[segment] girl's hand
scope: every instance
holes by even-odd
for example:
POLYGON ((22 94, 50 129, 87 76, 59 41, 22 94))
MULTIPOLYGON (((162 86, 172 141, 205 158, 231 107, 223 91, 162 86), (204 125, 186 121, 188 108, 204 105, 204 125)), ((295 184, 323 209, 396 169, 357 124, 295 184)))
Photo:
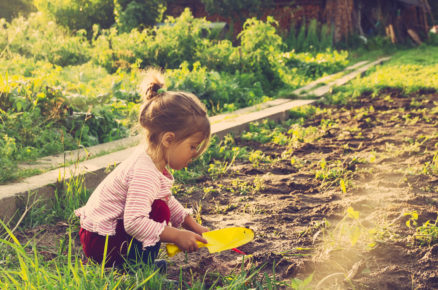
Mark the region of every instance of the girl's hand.
POLYGON ((187 215, 182 225, 183 227, 184 228, 188 230, 196 233, 200 235, 205 232, 211 231, 208 228, 203 226, 198 223, 189 215, 187 215))
POLYGON ((200 235, 193 232, 184 230, 180 230, 180 232, 177 237, 175 243, 181 250, 189 252, 193 252, 197 250, 198 250, 198 246, 196 242, 198 241, 204 243, 208 243, 206 239, 201 236, 200 235))
POLYGON ((201 225, 198 225, 196 232, 201 235, 202 233, 210 231, 210 229, 201 225))

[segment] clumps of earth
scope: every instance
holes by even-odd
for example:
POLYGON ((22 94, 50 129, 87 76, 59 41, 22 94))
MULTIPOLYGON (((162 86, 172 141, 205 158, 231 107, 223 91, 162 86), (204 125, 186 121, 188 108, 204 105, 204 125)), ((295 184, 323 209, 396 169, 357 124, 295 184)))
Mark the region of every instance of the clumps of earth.
MULTIPOLYGON (((206 248, 191 254, 179 254, 169 260, 168 277, 177 280, 181 272, 186 282, 195 279, 212 286, 219 276, 262 268, 257 275, 273 275, 286 286, 294 279, 303 280, 312 275, 312 281, 307 287, 325 289, 438 289, 438 250, 437 237, 430 241, 416 234, 416 228, 429 221, 433 224, 437 220, 438 188, 438 161, 433 159, 438 149, 438 94, 430 90, 405 96, 400 90, 386 89, 377 96, 366 93, 349 103, 342 105, 318 105, 315 115, 303 123, 302 128, 315 127, 313 140, 296 142, 292 145, 280 145, 270 142, 263 144, 236 137, 234 145, 260 151, 273 162, 254 163, 236 160, 226 174, 214 179, 202 177, 193 184, 182 185, 181 193, 190 188, 191 194, 183 194, 177 197, 184 205, 193 208, 204 225, 212 229, 236 226, 251 228, 255 233, 254 240, 238 248, 247 255, 239 254, 231 250, 210 254, 206 248), (243 191, 243 186, 253 186, 263 184, 255 191, 243 191), (213 189, 206 194, 205 188, 213 189)), ((60 236, 65 236, 67 225, 61 222, 54 226, 45 226, 17 232, 17 236, 23 240, 36 236, 43 249, 58 248, 60 236)), ((58 251, 42 253, 49 259, 58 251)))

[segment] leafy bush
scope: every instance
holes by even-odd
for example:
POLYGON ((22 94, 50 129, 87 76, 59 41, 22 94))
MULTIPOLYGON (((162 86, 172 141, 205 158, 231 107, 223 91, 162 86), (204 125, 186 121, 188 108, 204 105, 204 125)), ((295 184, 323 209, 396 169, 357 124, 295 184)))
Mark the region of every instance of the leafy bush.
POLYGON ((232 73, 243 70, 243 64, 240 55, 239 48, 234 46, 231 41, 227 40, 223 40, 213 44, 208 43, 196 52, 196 56, 195 59, 208 68, 217 71, 232 73))
POLYGON ((178 68, 181 63, 185 61, 192 63, 196 61, 195 57, 203 42, 201 38, 209 23, 203 19, 197 19, 193 17, 189 9, 186 9, 179 18, 168 17, 163 25, 141 31, 135 29, 128 33, 118 33, 116 29, 102 31, 100 36, 93 43, 94 47, 93 52, 93 61, 98 64, 104 66, 109 72, 113 73, 119 68, 131 68, 133 63, 142 68, 153 66, 157 66, 163 68, 178 68))
POLYGON ((164 25, 153 29, 153 34, 155 34, 154 40, 150 45, 150 50, 152 54, 153 63, 164 68, 178 68, 183 61, 187 61, 191 63, 197 60, 194 58, 198 49, 202 42, 202 37, 208 23, 205 19, 194 18, 187 7, 178 19, 171 17, 166 18, 164 25))
POLYGON ((136 0, 132 1, 128 0, 114 0, 115 5, 114 10, 115 20, 120 31, 125 32, 129 32, 135 28, 142 28, 154 25, 156 23, 161 20, 163 12, 165 11, 165 1, 161 0, 150 0, 146 1, 136 0))
POLYGON ((72 31, 84 29, 88 32, 90 38, 93 25, 97 25, 105 29, 110 28, 113 24, 117 24, 117 28, 122 32, 128 32, 135 28, 141 29, 145 27, 153 25, 160 20, 165 9, 165 0, 152 0, 145 1, 139 0, 80 0, 34 0, 38 9, 64 27, 72 31))
POLYGON ((75 35, 71 35, 53 22, 47 22, 41 14, 32 14, 27 18, 20 17, 13 20, 10 25, 3 23, 0 27, 0 48, 4 49, 8 46, 9 51, 17 53, 36 60, 44 60, 57 65, 63 66, 79 64, 83 63, 89 60, 89 45, 84 35, 84 31, 78 31, 75 35))
POLYGON ((0 147, 4 152, 3 157, 9 160, 27 160, 76 148, 80 145, 89 146, 118 139, 128 135, 128 129, 117 120, 124 118, 121 114, 127 113, 125 109, 116 102, 91 107, 89 113, 78 112, 71 106, 61 90, 52 88, 38 82, 9 82, 3 78, 3 87, 0 87, 0 110, 2 122, 0 126, 0 132, 2 136, 6 136, 0 147))
POLYGON ((0 178, 0 183, 7 181, 15 177, 15 173, 18 165, 14 161, 14 155, 17 149, 16 146, 15 139, 6 135, 2 134, 2 138, 0 138, 0 167, 1 171, 0 178))
POLYGON ((189 70, 189 64, 185 61, 178 70, 169 70, 167 73, 168 80, 170 90, 178 90, 194 92, 213 114, 229 109, 237 109, 245 106, 249 106, 258 103, 262 101, 263 91, 260 82, 256 79, 254 75, 245 73, 237 73, 233 75, 214 71, 208 71, 206 67, 202 67, 198 61, 193 65, 193 69, 189 70))
POLYGON ((243 30, 238 36, 241 41, 241 55, 244 67, 243 72, 253 72, 259 75, 259 80, 261 80, 265 91, 271 90, 282 85, 277 67, 277 60, 284 47, 281 37, 276 32, 275 26, 279 25, 273 18, 268 16, 266 22, 261 21, 254 18, 249 19, 245 21, 243 30))
POLYGON ((97 24, 104 28, 109 28, 114 22, 114 2, 106 0, 35 0, 35 4, 38 10, 49 16, 59 24, 73 31, 84 29, 87 31, 92 31, 93 24, 97 24))
POLYGON ((93 40, 92 59, 94 63, 103 67, 110 73, 115 73, 119 68, 124 69, 129 69, 134 66, 146 67, 150 65, 154 65, 151 55, 150 45, 153 40, 149 30, 145 30, 141 32, 135 29, 128 33, 118 33, 116 29, 112 27, 112 29, 101 31, 99 36, 97 39, 93 40))

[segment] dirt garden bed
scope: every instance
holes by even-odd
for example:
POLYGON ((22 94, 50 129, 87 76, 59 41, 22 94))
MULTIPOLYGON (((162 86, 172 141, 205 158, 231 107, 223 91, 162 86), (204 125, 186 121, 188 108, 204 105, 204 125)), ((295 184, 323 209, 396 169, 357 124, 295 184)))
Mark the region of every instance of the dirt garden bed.
MULTIPOLYGON (((206 249, 188 255, 180 254, 170 260, 169 278, 178 278, 181 269, 185 280, 203 280, 207 286, 213 284, 218 274, 224 275, 254 268, 275 276, 278 286, 287 287, 293 281, 313 279, 309 287, 357 289, 427 289, 438 288, 438 241, 436 224, 438 199, 438 94, 434 92, 420 92, 414 95, 404 96, 398 90, 386 90, 375 96, 364 94, 355 101, 346 105, 322 105, 316 108, 314 115, 300 125, 286 125, 283 135, 286 141, 273 140, 263 144, 250 137, 235 137, 233 146, 259 151, 247 160, 237 160, 220 173, 200 178, 195 184, 179 185, 177 196, 182 203, 194 209, 194 215, 205 225, 213 229, 231 226, 244 226, 254 230, 256 239, 238 249, 248 254, 245 258, 232 250, 210 255, 206 249)), ((16 232, 22 241, 35 236, 47 258, 57 255, 60 237, 65 237, 66 223, 16 232)))

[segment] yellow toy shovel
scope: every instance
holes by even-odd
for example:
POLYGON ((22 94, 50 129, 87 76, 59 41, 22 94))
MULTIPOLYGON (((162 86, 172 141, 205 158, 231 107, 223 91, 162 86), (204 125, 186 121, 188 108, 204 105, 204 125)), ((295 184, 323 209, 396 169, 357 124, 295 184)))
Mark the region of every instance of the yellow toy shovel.
MULTIPOLYGON (((210 253, 213 253, 235 248, 245 244, 252 240, 254 237, 254 232, 250 229, 242 227, 230 227, 228 228, 220 229, 203 233, 202 236, 209 242, 206 244, 197 241, 199 247, 207 247, 210 253)), ((181 251, 175 244, 167 244, 166 247, 167 253, 169 257, 173 256, 177 253, 181 251)))

